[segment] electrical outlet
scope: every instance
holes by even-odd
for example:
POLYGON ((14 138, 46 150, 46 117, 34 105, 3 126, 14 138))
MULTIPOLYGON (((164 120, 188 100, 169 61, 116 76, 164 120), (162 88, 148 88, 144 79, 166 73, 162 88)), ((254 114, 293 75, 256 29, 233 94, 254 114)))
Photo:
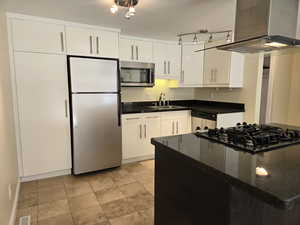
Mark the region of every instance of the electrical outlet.
POLYGON ((12 199, 12 186, 10 183, 8 186, 8 195, 10 202, 12 199))

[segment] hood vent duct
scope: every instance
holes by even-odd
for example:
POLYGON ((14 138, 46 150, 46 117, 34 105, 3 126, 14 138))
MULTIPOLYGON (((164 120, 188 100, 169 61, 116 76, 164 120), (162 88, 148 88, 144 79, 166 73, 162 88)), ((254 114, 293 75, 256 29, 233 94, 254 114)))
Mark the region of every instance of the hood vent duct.
POLYGON ((236 21, 234 33, 234 41, 233 43, 217 46, 217 49, 243 53, 249 53, 266 52, 300 45, 300 40, 296 40, 298 12, 298 0, 237 0, 236 21))

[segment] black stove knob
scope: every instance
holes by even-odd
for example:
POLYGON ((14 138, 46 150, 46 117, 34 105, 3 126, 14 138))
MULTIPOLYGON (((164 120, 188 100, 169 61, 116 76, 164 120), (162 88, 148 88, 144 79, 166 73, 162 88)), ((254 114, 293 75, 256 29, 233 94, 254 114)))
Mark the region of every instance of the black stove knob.
POLYGON ((241 123, 237 123, 236 126, 241 126, 241 123))
POLYGON ((243 126, 247 126, 247 123, 245 122, 243 122, 243 126))
POLYGON ((204 130, 208 130, 209 129, 206 125, 204 128, 204 130))

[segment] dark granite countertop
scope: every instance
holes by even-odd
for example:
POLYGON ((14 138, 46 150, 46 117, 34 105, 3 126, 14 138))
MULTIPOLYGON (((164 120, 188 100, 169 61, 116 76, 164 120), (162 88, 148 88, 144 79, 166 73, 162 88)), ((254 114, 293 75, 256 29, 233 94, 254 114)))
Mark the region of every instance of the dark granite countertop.
MULTIPOLYGON (((295 204, 300 202, 300 145, 294 145, 267 152, 255 154, 239 151, 229 147, 208 140, 203 138, 200 138, 193 134, 157 138, 153 138, 151 142, 157 147, 165 147, 165 149, 173 151, 191 159, 196 162, 212 174, 217 176, 222 179, 226 179, 226 181, 235 186, 246 191, 260 199, 278 208, 287 209, 291 208, 295 204), (256 167, 264 167, 270 175, 265 177, 256 176, 256 167)), ((296 128, 288 126, 275 124, 284 128, 296 128)))
POLYGON ((212 115, 221 114, 239 112, 245 112, 244 104, 235 103, 219 102, 212 101, 190 100, 181 100, 177 101, 170 101, 170 105, 179 107, 169 109, 159 110, 152 109, 148 106, 152 106, 156 103, 152 101, 144 102, 126 102, 122 103, 122 114, 137 113, 157 112, 160 111, 169 111, 188 110, 192 110, 192 116, 201 117, 202 114, 214 114, 212 115))

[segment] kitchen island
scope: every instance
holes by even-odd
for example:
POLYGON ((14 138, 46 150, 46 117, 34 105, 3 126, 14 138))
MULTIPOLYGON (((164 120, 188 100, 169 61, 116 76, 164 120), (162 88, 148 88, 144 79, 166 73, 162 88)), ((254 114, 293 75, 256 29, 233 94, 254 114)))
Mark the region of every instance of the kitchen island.
POLYGON ((239 151, 197 136, 192 134, 151 139, 155 147, 155 225, 257 225, 300 225, 300 145, 294 145, 272 151, 255 154, 239 151), (263 168, 268 172, 267 176, 256 175, 257 167, 263 168))

